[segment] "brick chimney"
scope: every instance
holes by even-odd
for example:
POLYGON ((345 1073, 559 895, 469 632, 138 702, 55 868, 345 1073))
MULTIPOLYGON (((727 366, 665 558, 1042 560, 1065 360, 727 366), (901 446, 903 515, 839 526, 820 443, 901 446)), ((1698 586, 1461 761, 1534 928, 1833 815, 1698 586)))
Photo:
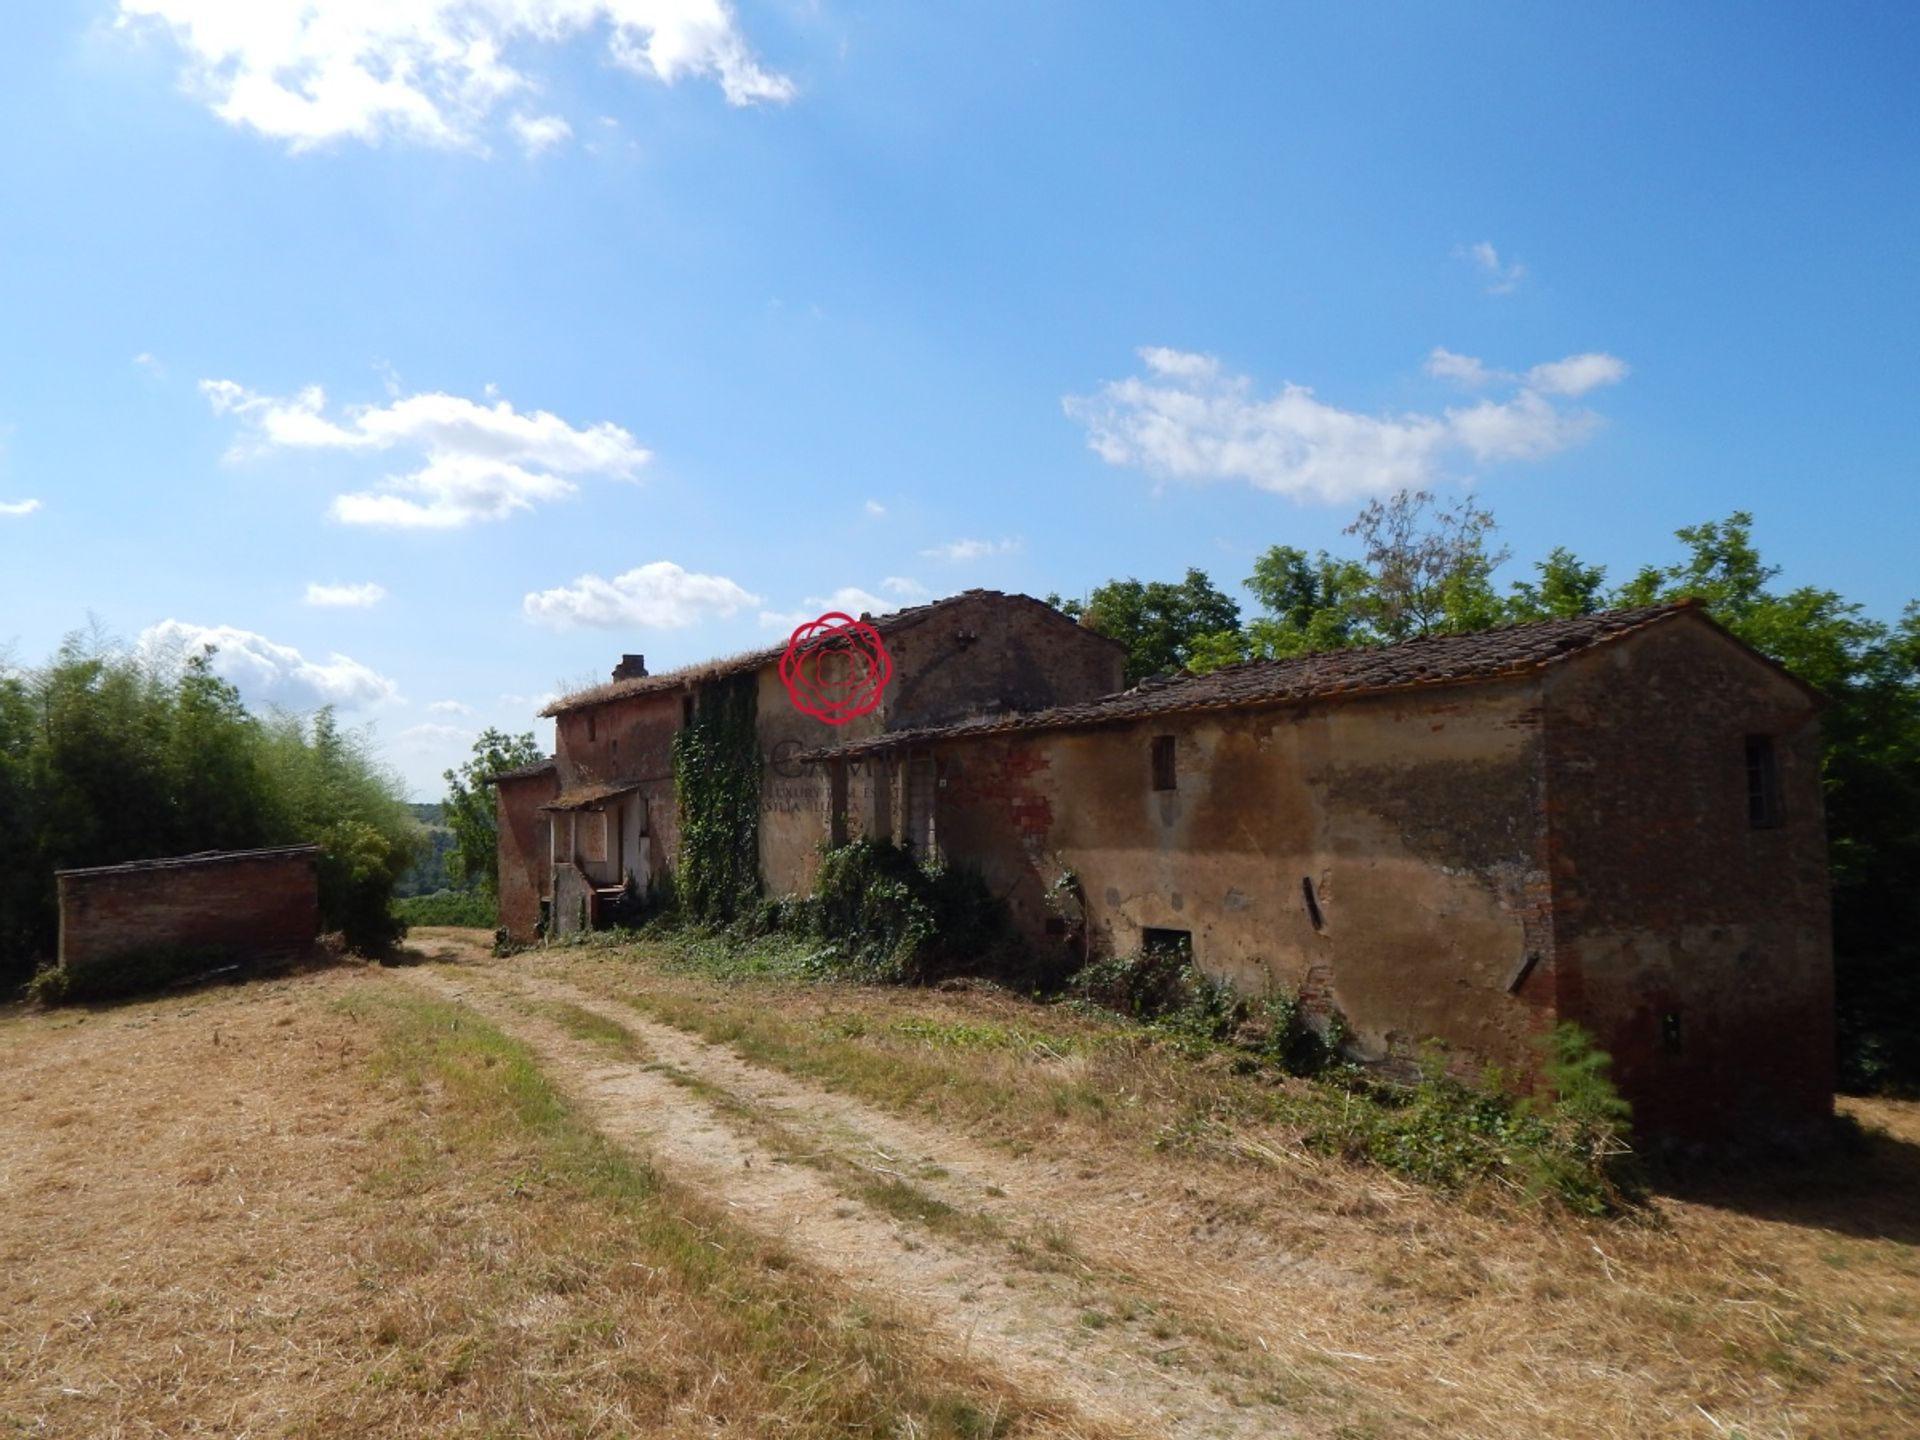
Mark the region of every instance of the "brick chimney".
POLYGON ((616 681, 635 678, 642 678, 648 675, 644 660, 644 655, 636 654, 623 654, 622 659, 612 672, 612 678, 616 681))

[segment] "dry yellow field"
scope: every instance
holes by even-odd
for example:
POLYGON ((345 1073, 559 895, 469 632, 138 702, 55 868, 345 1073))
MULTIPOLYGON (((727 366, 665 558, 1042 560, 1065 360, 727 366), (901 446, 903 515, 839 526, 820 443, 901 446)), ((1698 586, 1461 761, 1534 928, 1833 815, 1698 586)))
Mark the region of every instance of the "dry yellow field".
POLYGON ((1799 1171, 1725 1173, 1663 1190, 1649 1220, 1581 1223, 1499 1203, 1462 1204, 1300 1149, 1295 1136, 1237 1119, 1235 1074, 1158 1048, 1098 1043, 1099 1024, 987 990, 911 991, 711 979, 670 967, 646 950, 553 950, 496 961, 472 932, 420 931, 410 966, 354 967, 89 1011, 7 1012, 0 1037, 0 1435, 1114 1435, 1866 1437, 1920 1434, 1920 1106, 1847 1102, 1880 1136, 1866 1154, 1799 1171))

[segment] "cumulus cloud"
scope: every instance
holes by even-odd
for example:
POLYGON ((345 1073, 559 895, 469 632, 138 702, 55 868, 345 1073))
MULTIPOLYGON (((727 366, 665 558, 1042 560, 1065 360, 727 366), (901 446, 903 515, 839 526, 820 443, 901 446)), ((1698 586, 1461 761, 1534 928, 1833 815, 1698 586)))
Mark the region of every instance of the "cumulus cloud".
POLYGON ((302 710, 330 704, 351 709, 400 699, 398 684, 352 658, 335 652, 324 661, 309 659, 293 646, 276 643, 259 634, 229 626, 204 626, 168 619, 140 633, 136 647, 155 663, 179 663, 209 646, 216 648, 212 669, 252 700, 302 710))
POLYGON ((1481 273, 1486 293, 1502 295, 1511 293, 1519 287, 1527 273, 1524 265, 1518 262, 1504 262, 1491 242, 1483 241, 1457 248, 1455 254, 1472 262, 1481 273))
POLYGON ((1430 353, 1425 364, 1427 373, 1437 378, 1451 380, 1473 390, 1507 377, 1501 372, 1489 368, 1478 358, 1455 353, 1437 345, 1430 353))
POLYGON ((905 599, 927 594, 927 588, 912 578, 899 576, 889 576, 880 581, 880 588, 892 595, 905 599))
POLYGON ((480 148, 490 120, 504 101, 541 88, 520 57, 535 46, 560 44, 605 26, 608 55, 617 66, 670 85, 684 78, 711 78, 733 106, 792 99, 793 82, 758 63, 726 0, 303 0, 118 0, 117 25, 165 31, 182 54, 186 87, 224 121, 302 150, 342 139, 374 144, 388 139, 440 146, 480 148))
POLYGON ((312 449, 359 453, 410 451, 424 458, 418 469, 386 477, 381 490, 346 493, 335 498, 330 513, 344 523, 406 528, 454 528, 485 520, 496 520, 575 493, 574 474, 632 480, 651 456, 626 430, 608 421, 580 429, 545 411, 520 412, 503 399, 489 405, 439 392, 394 397, 388 405, 350 407, 337 418, 328 415, 324 389, 310 385, 291 397, 264 396, 227 379, 203 380, 200 387, 216 414, 233 414, 244 428, 228 459, 241 461, 278 449, 312 449))
POLYGON ((726 618, 761 601, 729 578, 690 572, 671 562, 657 560, 610 579, 585 574, 571 584, 525 595, 522 610, 528 621, 558 629, 586 626, 661 629, 685 628, 713 618, 726 618))
POLYGON ((564 118, 556 115, 528 116, 516 112, 508 123, 527 154, 535 155, 564 142, 572 136, 572 128, 564 118))
POLYGON ((971 561, 995 555, 1013 553, 1021 550, 1023 542, 1017 538, 1005 538, 995 541, 964 538, 920 551, 922 556, 957 562, 971 561))
POLYGON ((35 497, 21 500, 9 502, 0 502, 0 517, 21 517, 32 514, 42 508, 42 502, 35 497))
POLYGON ((388 596, 384 587, 376 583, 326 585, 310 582, 305 589, 305 603, 311 606, 342 608, 370 608, 388 596))
POLYGON ((1332 503, 1428 485, 1458 456, 1482 463, 1540 459, 1581 442, 1602 423, 1592 411, 1560 409, 1548 395, 1570 396, 1624 378, 1628 367, 1612 356, 1580 355, 1532 369, 1524 378, 1488 367, 1478 359, 1437 348, 1426 360, 1428 372, 1479 388, 1497 384, 1511 388, 1507 396, 1441 412, 1368 415, 1328 405, 1309 387, 1286 382, 1277 395, 1261 396, 1249 377, 1226 374, 1212 356, 1187 357, 1151 348, 1139 352, 1151 375, 1106 383, 1096 395, 1065 399, 1066 413, 1086 427, 1089 447, 1109 463, 1179 480, 1241 479, 1270 492, 1332 503))
POLYGON ((1568 357, 1562 360, 1536 366, 1527 372, 1528 383, 1535 389, 1546 393, 1570 396, 1580 396, 1595 388, 1618 383, 1626 377, 1630 368, 1619 358, 1603 353, 1591 352, 1568 357))
POLYGON ((828 596, 808 596, 803 599, 803 609, 787 612, 763 610, 758 617, 762 626, 790 631, 831 612, 842 613, 857 618, 863 614, 884 615, 899 609, 900 605, 858 587, 849 586, 838 589, 828 596))
POLYGON ((428 705, 428 710, 433 713, 450 714, 470 717, 476 714, 473 707, 456 700, 437 700, 428 705))

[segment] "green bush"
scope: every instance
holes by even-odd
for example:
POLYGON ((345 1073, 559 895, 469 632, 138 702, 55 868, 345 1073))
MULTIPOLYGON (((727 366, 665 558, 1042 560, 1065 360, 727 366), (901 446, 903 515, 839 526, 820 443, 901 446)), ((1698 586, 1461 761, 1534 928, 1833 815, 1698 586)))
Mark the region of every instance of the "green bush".
POLYGON ((464 892, 441 889, 431 894, 404 898, 395 902, 394 908, 398 919, 408 926, 454 926, 492 929, 498 925, 497 905, 490 897, 478 891, 464 892))
POLYGON ((1505 1092, 1492 1071, 1476 1087, 1449 1073, 1438 1051, 1423 1057, 1421 1082, 1411 1088, 1372 1081, 1363 1083, 1367 1103, 1343 1107, 1340 1119, 1305 1137, 1309 1147, 1369 1163, 1454 1194, 1484 1185, 1498 1186, 1530 1200, 1550 1199, 1573 1213, 1597 1217, 1626 1212, 1646 1199, 1628 1142, 1628 1107, 1606 1073, 1611 1061, 1579 1026, 1564 1022, 1544 1042, 1550 1053, 1545 1070, 1553 1095, 1520 1099, 1505 1092))
POLYGON ((901 983, 923 983, 956 974, 987 975, 1029 985, 1041 979, 1035 957, 1014 937, 1006 904, 992 893, 976 871, 938 861, 922 865, 909 851, 890 842, 865 839, 825 852, 812 898, 761 909, 758 920, 812 934, 829 943, 849 976, 901 983))

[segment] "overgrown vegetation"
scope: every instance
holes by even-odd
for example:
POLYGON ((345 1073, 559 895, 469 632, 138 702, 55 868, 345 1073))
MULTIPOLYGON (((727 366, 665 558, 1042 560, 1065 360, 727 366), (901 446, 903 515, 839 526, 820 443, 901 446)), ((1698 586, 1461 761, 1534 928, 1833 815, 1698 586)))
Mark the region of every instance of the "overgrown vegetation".
POLYGON ((794 910, 801 929, 825 942, 847 977, 920 984, 962 972, 1034 984, 1041 968, 1014 936, 1006 905, 990 892, 976 871, 937 859, 922 863, 909 851, 889 841, 862 839, 824 854, 812 899, 794 910))
POLYGON ((95 633, 70 636, 46 665, 30 669, 0 665, 0 990, 23 982, 56 947, 58 924, 55 870, 225 849, 308 843, 320 845, 322 925, 343 933, 350 948, 375 954, 404 933, 389 904, 394 882, 414 860, 419 829, 402 798, 400 782, 378 762, 365 735, 341 729, 328 708, 308 717, 249 713, 234 687, 214 674, 210 651, 181 656, 135 653, 95 633))
POLYGON ((752 673, 712 681, 701 688, 692 721, 673 738, 673 762, 680 833, 679 870, 675 902, 686 918, 708 925, 728 924, 752 906, 760 894, 759 855, 760 757, 756 732, 757 676, 752 673))
POLYGON ((1417 490, 1370 503, 1349 527, 1358 557, 1274 545, 1257 559, 1245 585, 1259 608, 1250 619, 1197 568, 1178 583, 1115 579, 1080 601, 1049 597, 1053 603, 1128 646, 1128 678, 1185 668, 1200 672, 1248 659, 1275 658, 1698 597, 1720 624, 1821 691, 1830 701, 1821 714, 1836 961, 1839 1055, 1846 1089, 1920 1089, 1920 889, 1910 878, 1920 871, 1920 602, 1909 604, 1896 623, 1873 619, 1834 588, 1777 586, 1780 567, 1764 563, 1747 512, 1678 530, 1680 558, 1639 568, 1624 584, 1608 585, 1606 570, 1557 547, 1502 593, 1493 577, 1509 557, 1491 513, 1468 498, 1446 506, 1417 490))
MULTIPOLYGON (((474 890, 491 904, 498 896, 498 840, 496 796, 489 780, 499 774, 545 759, 531 732, 511 735, 489 726, 475 739, 469 760, 443 773, 449 789, 440 813, 452 838, 445 862, 452 889, 474 890)), ((423 921, 419 923, 466 923, 453 921, 423 921)))
POLYGON ((479 892, 442 889, 431 894, 399 898, 394 904, 395 913, 407 926, 455 926, 494 929, 498 924, 497 902, 493 897, 479 892))

